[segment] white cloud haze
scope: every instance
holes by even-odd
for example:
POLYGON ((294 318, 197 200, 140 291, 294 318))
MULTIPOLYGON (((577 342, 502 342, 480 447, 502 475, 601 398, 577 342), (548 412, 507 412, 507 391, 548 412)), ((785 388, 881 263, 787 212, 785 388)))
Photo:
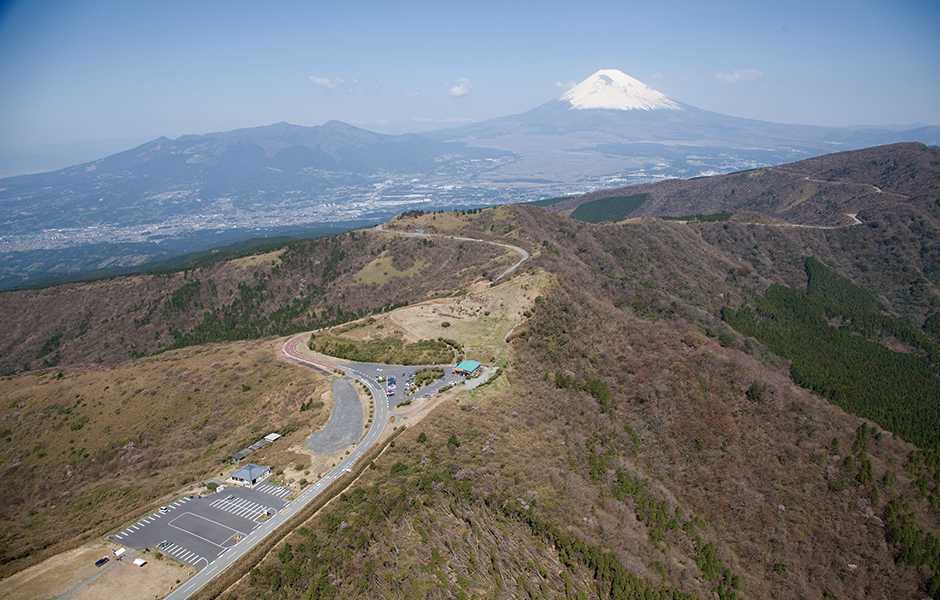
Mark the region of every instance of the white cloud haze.
POLYGON ((448 92, 451 97, 463 97, 469 95, 471 91, 471 83, 469 79, 461 76, 449 89, 448 92))
POLYGON ((334 89, 343 83, 343 79, 339 78, 332 78, 313 75, 308 76, 308 80, 318 86, 328 89, 334 89))
POLYGON ((736 69, 729 72, 720 72, 716 74, 716 78, 727 83, 736 83, 742 81, 755 81, 763 78, 764 75, 762 71, 752 68, 745 68, 741 69, 736 69))

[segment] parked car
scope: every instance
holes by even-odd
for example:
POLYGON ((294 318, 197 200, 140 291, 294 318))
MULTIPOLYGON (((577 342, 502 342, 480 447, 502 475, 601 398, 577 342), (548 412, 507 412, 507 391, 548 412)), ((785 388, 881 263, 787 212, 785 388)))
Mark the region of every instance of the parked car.
POLYGON ((95 566, 97 567, 101 567, 110 561, 108 557, 102 557, 95 561, 95 566))
POLYGON ((159 506, 159 511, 161 514, 165 514, 169 512, 169 508, 166 506, 161 506, 160 508, 159 506))

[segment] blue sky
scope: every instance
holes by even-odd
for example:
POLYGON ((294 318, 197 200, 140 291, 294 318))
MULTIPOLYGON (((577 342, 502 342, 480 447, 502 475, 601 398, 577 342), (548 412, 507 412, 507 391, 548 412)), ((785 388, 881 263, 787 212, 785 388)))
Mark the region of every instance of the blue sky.
POLYGON ((0 3, 0 162, 59 148, 128 143, 162 135, 170 136, 285 121, 311 125, 336 118, 383 131, 419 130, 524 111, 561 94, 567 82, 582 79, 598 68, 619 68, 682 102, 729 114, 777 121, 835 125, 940 122, 940 2, 624 2, 509 3, 375 3, 148 2, 120 1, 81 2, 35 0, 0 3))

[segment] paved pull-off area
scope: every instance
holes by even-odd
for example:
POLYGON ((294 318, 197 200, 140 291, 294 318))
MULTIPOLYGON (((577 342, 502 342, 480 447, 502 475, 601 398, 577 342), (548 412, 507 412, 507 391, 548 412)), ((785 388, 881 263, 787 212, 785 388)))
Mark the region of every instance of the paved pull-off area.
POLYGON ((334 401, 334 407, 328 421, 321 430, 313 433, 306 439, 306 445, 312 452, 327 454, 335 452, 355 443, 363 432, 363 412, 361 403, 356 390, 349 380, 343 378, 334 380, 332 386, 332 393, 334 401))

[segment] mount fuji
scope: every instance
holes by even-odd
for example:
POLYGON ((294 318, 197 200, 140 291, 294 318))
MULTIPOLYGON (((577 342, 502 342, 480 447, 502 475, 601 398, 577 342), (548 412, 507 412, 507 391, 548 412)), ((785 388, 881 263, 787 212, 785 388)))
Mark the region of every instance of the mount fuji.
POLYGON ((28 284, 52 275, 67 278, 90 272, 125 272, 184 253, 258 236, 310 234, 310 226, 351 227, 378 221, 409 208, 453 208, 528 201, 678 177, 692 177, 784 163, 837 151, 901 141, 940 143, 940 128, 838 128, 780 124, 740 118, 703 110, 672 98, 615 68, 599 70, 556 99, 521 114, 424 134, 384 135, 334 120, 314 127, 283 123, 221 132, 158 139, 108 157, 55 171, 0 179, 0 288, 28 284))
POLYGON ((589 76, 558 98, 526 112, 435 133, 438 139, 513 152, 519 159, 490 174, 511 181, 519 179, 583 185, 584 191, 602 184, 653 180, 658 178, 695 176, 792 161, 826 153, 902 141, 917 141, 930 144, 940 143, 940 128, 931 126, 903 128, 881 127, 828 127, 786 124, 741 118, 704 110, 672 98, 617 69, 602 69, 589 76))

